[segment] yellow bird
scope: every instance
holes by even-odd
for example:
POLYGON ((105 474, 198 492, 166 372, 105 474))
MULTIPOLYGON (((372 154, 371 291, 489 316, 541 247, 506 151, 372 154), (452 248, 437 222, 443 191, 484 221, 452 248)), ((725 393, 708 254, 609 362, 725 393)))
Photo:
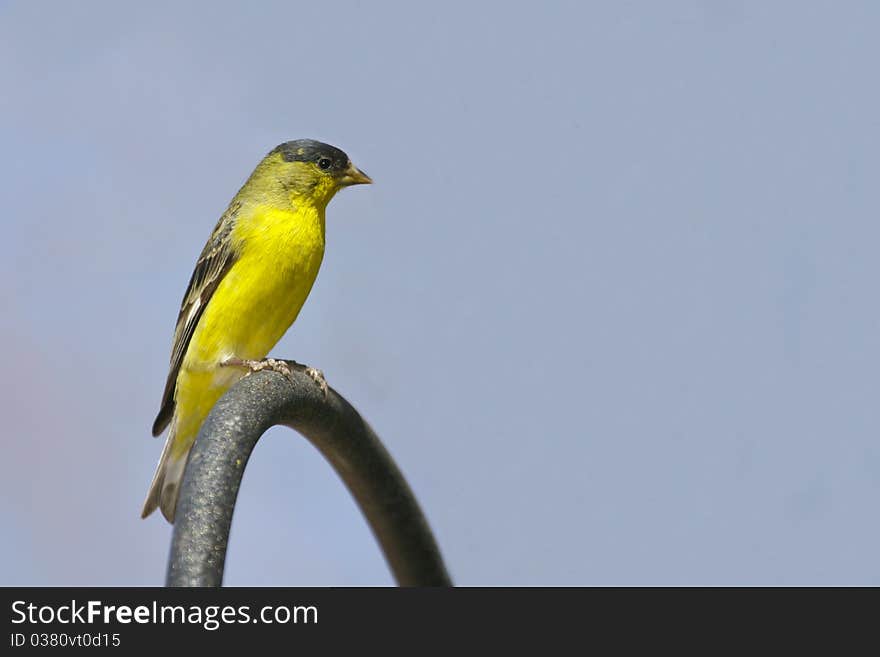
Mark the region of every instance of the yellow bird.
MULTIPOLYGON (((262 160, 221 217, 198 260, 181 305, 172 346, 170 369, 160 409, 152 428, 154 437, 171 427, 141 513, 145 518, 158 507, 168 521, 173 523, 182 476, 198 430, 214 404, 231 385, 251 371, 263 369, 286 370, 286 363, 264 358, 298 316, 316 278, 325 248, 325 208, 341 187, 372 182, 369 177, 353 165, 344 151, 314 140, 295 140, 278 145, 262 160)), ((307 372, 326 390, 321 373, 310 368, 307 372)))

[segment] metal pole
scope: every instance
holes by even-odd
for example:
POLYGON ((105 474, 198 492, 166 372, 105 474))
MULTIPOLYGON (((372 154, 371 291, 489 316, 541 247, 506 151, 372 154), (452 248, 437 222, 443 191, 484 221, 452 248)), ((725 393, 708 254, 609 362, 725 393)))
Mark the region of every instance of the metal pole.
POLYGON ((343 397, 330 388, 326 397, 301 366, 291 362, 292 381, 275 372, 259 372, 243 378, 218 401, 201 428, 184 475, 176 515, 166 581, 166 586, 221 586, 232 514, 247 460, 261 435, 276 423, 288 426, 302 434, 325 456, 351 492, 367 520, 399 585, 404 586, 452 586, 433 535, 406 481, 372 429, 343 397))

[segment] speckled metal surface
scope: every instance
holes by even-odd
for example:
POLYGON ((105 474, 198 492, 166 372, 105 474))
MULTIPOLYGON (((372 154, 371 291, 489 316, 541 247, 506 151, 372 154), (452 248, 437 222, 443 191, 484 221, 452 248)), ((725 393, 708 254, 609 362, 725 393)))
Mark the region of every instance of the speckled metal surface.
POLYGON ((327 459, 353 495, 368 521, 399 586, 452 586, 451 581, 429 527, 405 479, 371 428, 347 401, 330 388, 326 397, 301 366, 292 363, 292 381, 275 372, 259 372, 243 378, 220 399, 205 421, 191 453, 179 499, 165 585, 182 587, 221 586, 230 526, 240 483, 250 454, 263 432, 277 424, 289 426, 305 436, 327 459))

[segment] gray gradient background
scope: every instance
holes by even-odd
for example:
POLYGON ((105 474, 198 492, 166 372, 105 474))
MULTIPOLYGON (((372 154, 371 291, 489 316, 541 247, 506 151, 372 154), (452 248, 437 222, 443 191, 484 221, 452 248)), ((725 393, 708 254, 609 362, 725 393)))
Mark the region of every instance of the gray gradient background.
MULTIPOLYGON (((324 267, 299 320, 273 353, 319 366, 375 427, 406 474, 426 511, 456 581, 463 584, 880 584, 878 371, 880 315, 877 300, 880 187, 879 3, 724 2, 470 3, 265 2, 218 4, 0 2, 0 169, 4 254, 0 261, 3 457, 0 461, 0 584, 162 584, 171 528, 157 516, 142 522, 137 515, 162 444, 148 433, 162 391, 176 310, 196 257, 226 203, 265 152, 287 138, 314 137, 339 145, 377 184, 345 191, 329 207, 324 267)), ((248 467, 235 517, 226 578, 229 585, 381 585, 393 583, 376 544, 349 495, 317 453, 288 430, 274 429, 261 443, 248 467)))

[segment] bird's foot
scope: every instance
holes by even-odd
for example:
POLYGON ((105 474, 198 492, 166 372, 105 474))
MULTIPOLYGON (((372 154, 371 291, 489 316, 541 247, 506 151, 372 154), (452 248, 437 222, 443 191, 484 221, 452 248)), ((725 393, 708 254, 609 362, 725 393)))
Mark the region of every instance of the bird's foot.
POLYGON ((307 366, 304 371, 320 388, 325 398, 327 397, 328 391, 328 385, 322 371, 312 367, 307 366))
POLYGON ((300 369, 316 383, 326 399, 328 392, 328 385, 322 371, 318 369, 291 361, 280 360, 270 358, 258 360, 230 358, 221 362, 221 366, 245 367, 249 370, 246 375, 257 372, 267 370, 280 373, 292 382, 292 368, 300 369))
POLYGON ((281 374, 292 382, 292 374, 290 366, 286 361, 269 358, 261 360, 230 358, 221 362, 221 366, 243 367, 249 370, 245 376, 257 372, 267 370, 276 372, 281 374))

